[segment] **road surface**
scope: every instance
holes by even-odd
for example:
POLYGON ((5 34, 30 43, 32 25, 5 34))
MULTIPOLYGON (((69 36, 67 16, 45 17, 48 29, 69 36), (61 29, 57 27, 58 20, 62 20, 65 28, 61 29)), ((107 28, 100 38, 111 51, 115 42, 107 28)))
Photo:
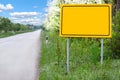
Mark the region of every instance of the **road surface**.
POLYGON ((39 30, 37 31, 32 32, 16 35, 11 37, 5 38, 1 38, 0 41, 0 80, 38 80, 38 64, 39 60, 40 44, 40 33, 41 31, 39 30))

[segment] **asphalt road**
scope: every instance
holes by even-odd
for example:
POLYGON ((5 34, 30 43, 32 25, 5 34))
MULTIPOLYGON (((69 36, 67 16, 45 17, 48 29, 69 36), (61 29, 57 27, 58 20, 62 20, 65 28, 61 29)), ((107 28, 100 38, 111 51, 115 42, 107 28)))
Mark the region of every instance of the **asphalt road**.
POLYGON ((39 72, 38 67, 40 49, 40 34, 41 30, 39 30, 37 31, 32 32, 16 35, 11 37, 5 38, 1 38, 0 41, 0 80, 38 80, 38 74, 39 72))

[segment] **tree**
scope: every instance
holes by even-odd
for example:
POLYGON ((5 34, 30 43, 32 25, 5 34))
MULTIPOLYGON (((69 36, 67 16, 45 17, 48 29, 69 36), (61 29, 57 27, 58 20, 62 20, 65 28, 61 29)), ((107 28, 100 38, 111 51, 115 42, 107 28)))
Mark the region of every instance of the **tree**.
MULTIPOLYGON (((107 3, 112 3, 113 5, 113 14, 112 18, 113 16, 112 27, 112 32, 113 36, 112 34, 112 39, 110 39, 107 47, 109 47, 111 51, 110 56, 113 58, 120 58, 120 0, 106 0, 109 2, 107 3)), ((105 0, 104 0, 105 2, 107 1, 105 0)))
POLYGON ((113 32, 112 30, 113 36, 110 42, 111 42, 110 48, 111 52, 112 58, 120 58, 120 12, 119 10, 113 18, 113 32))
POLYGON ((1 17, 0 20, 0 26, 1 28, 0 29, 6 31, 4 32, 9 32, 7 31, 11 30, 11 21, 7 18, 1 17))
POLYGON ((108 3, 112 3, 113 7, 112 8, 112 12, 113 16, 115 16, 117 11, 120 9, 120 0, 104 0, 106 4, 108 1, 108 3), (107 2, 106 3, 106 1, 107 1, 107 2))
POLYGON ((83 4, 88 3, 88 4, 96 2, 97 3, 102 3, 102 0, 50 0, 52 1, 48 3, 48 9, 47 7, 48 12, 47 17, 45 24, 46 29, 49 30, 49 29, 52 30, 59 31, 59 27, 60 23, 59 24, 60 20, 59 22, 60 18, 60 4, 83 4))
POLYGON ((117 10, 119 10, 120 8, 120 0, 116 0, 117 2, 117 10))
POLYGON ((0 17, 0 31, 4 30, 3 29, 2 22, 2 17, 0 17))

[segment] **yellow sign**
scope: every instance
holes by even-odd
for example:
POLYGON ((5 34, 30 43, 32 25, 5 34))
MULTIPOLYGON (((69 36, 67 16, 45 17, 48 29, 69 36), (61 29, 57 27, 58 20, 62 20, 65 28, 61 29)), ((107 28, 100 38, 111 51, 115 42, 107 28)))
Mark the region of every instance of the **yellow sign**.
POLYGON ((83 4, 79 5, 74 5, 65 4, 61 5, 60 22, 60 36, 65 37, 91 37, 106 38, 110 38, 112 34, 111 33, 111 14, 112 16, 111 11, 111 5, 109 4, 95 4, 87 5, 89 4, 81 5, 83 4))

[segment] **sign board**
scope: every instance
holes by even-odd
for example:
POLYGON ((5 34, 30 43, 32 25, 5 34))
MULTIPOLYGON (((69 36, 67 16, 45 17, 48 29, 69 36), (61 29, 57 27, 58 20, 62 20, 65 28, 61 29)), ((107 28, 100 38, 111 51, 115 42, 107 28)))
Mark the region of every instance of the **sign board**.
POLYGON ((89 37, 106 38, 111 38, 112 33, 111 32, 112 28, 111 30, 111 20, 112 22, 111 18, 112 14, 111 13, 111 5, 109 4, 81 4, 77 5, 69 4, 63 4, 61 5, 60 20, 60 36, 63 37, 89 37))

